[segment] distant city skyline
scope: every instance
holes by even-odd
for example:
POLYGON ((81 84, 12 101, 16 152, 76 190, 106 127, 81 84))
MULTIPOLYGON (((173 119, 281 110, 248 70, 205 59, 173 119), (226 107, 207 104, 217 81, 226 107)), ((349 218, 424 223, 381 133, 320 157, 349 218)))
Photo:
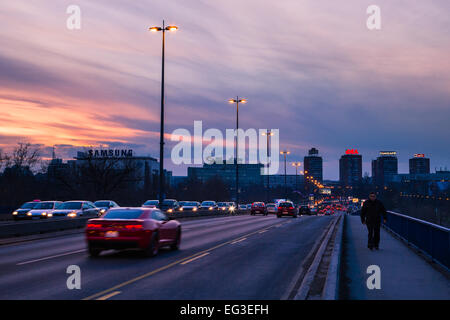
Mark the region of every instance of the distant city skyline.
MULTIPOLYGON (((398 173, 409 173, 408 161, 415 153, 424 153, 431 161, 430 168, 450 167, 450 89, 450 38, 449 1, 416 2, 411 6, 386 0, 378 0, 382 18, 381 30, 369 31, 366 25, 368 3, 355 0, 332 2, 323 0, 270 2, 229 0, 185 2, 156 0, 135 2, 78 0, 82 21, 80 30, 67 30, 67 3, 46 0, 34 1, 19 0, 2 4, 0 39, 2 46, 0 57, 0 149, 11 150, 17 142, 41 143, 45 156, 51 157, 53 144, 58 156, 68 160, 84 147, 104 145, 114 148, 131 148, 138 154, 159 158, 159 113, 161 62, 161 38, 148 31, 149 26, 161 24, 163 19, 180 27, 176 33, 166 35, 166 168, 176 175, 187 175, 187 166, 174 166, 170 160, 170 133, 177 128, 191 129, 195 120, 202 120, 206 128, 234 129, 235 109, 226 102, 237 95, 247 98, 249 102, 239 110, 240 128, 280 128, 280 148, 290 150, 288 162, 301 161, 311 147, 317 148, 323 158, 324 180, 339 180, 339 159, 346 149, 357 149, 362 156, 362 172, 371 175, 371 161, 383 150, 398 151, 398 173)), ((295 168, 288 166, 288 173, 295 173, 295 168)))

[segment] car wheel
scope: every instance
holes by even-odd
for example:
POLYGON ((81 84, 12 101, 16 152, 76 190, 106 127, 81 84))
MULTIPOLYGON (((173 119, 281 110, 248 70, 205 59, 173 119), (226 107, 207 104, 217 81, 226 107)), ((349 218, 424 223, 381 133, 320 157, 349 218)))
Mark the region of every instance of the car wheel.
POLYGON ((177 234, 176 238, 175 243, 170 246, 170 249, 174 251, 179 250, 179 248, 181 240, 181 229, 179 228, 177 232, 177 234))
POLYGON ((281 215, 277 215, 277 218, 281 218, 281 215))
POLYGON ((152 257, 156 256, 159 250, 159 239, 158 232, 153 233, 153 234, 148 247, 144 250, 144 253, 146 257, 152 257))
POLYGON ((100 254, 102 250, 97 248, 94 248, 90 246, 89 245, 88 252, 91 257, 98 257, 100 254))

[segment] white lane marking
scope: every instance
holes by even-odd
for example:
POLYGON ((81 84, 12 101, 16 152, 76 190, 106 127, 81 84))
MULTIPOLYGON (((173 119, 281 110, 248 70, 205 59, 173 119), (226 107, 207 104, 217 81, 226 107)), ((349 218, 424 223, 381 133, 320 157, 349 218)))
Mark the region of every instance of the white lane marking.
POLYGON ((112 297, 121 293, 121 291, 115 291, 113 292, 112 292, 97 299, 95 300, 107 300, 107 299, 112 297))
POLYGON ((259 232, 260 234, 268 231, 269 230, 263 230, 259 232))
POLYGON ((247 239, 248 238, 241 238, 241 239, 231 242, 231 244, 233 244, 241 242, 247 239))
POLYGON ((46 260, 63 256, 79 253, 87 251, 85 250, 87 249, 83 249, 75 251, 74 251, 51 256, 41 258, 28 261, 18 263, 15 265, 23 265, 32 263, 41 261, 46 260))
POLYGON ((211 253, 207 252, 205 253, 190 259, 179 264, 183 265, 198 259, 210 254, 211 253))

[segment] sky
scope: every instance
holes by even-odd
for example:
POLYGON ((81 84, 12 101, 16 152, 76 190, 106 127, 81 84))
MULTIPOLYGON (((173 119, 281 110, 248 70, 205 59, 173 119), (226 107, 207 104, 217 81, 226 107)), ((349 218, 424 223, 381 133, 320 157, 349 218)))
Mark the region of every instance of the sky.
MULTIPOLYGON (((131 148, 137 154, 159 157, 161 54, 161 34, 148 32, 148 28, 162 23, 178 25, 179 31, 166 34, 166 167, 176 175, 186 175, 186 165, 173 165, 169 154, 175 143, 170 141, 170 133, 182 127, 192 132, 194 121, 201 120, 204 128, 226 129, 235 127, 235 108, 226 101, 238 95, 249 100, 240 108, 239 119, 241 129, 280 129, 280 148, 291 150, 288 161, 302 161, 309 148, 316 147, 324 159, 324 179, 338 180, 339 156, 347 149, 357 149, 363 156, 363 172, 371 173, 370 163, 382 149, 398 151, 400 173, 408 172, 408 160, 414 153, 424 153, 431 158, 431 168, 450 167, 450 2, 446 0, 411 1, 365 0, 328 1, 322 0, 288 0, 276 1, 254 0, 180 0, 162 1, 72 0, 68 1, 32 0, 16 0, 2 3, 0 15, 0 148, 7 151, 20 141, 40 145, 44 156, 50 157, 53 144, 58 156, 68 160, 86 147, 131 148), (369 30, 366 25, 368 6, 374 4, 381 8, 381 30, 369 30), (78 5, 81 10, 81 30, 71 30, 66 27, 68 5, 78 5)), ((287 173, 296 173, 291 166, 287 173)))

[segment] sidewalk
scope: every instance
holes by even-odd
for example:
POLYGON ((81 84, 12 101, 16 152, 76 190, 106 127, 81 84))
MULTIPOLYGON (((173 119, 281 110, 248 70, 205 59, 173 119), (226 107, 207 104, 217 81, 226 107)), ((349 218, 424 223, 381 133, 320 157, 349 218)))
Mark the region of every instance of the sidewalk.
POLYGON ((405 244, 391 235, 382 228, 381 232, 380 251, 370 251, 367 247, 367 227, 361 224, 360 216, 347 216, 344 232, 344 249, 342 255, 342 286, 341 299, 376 300, 420 299, 445 300, 450 300, 450 281, 443 274, 436 270, 426 261, 412 250, 405 244), (368 290, 366 283, 371 274, 366 273, 367 267, 371 265, 379 265, 381 272, 381 289, 368 290))

